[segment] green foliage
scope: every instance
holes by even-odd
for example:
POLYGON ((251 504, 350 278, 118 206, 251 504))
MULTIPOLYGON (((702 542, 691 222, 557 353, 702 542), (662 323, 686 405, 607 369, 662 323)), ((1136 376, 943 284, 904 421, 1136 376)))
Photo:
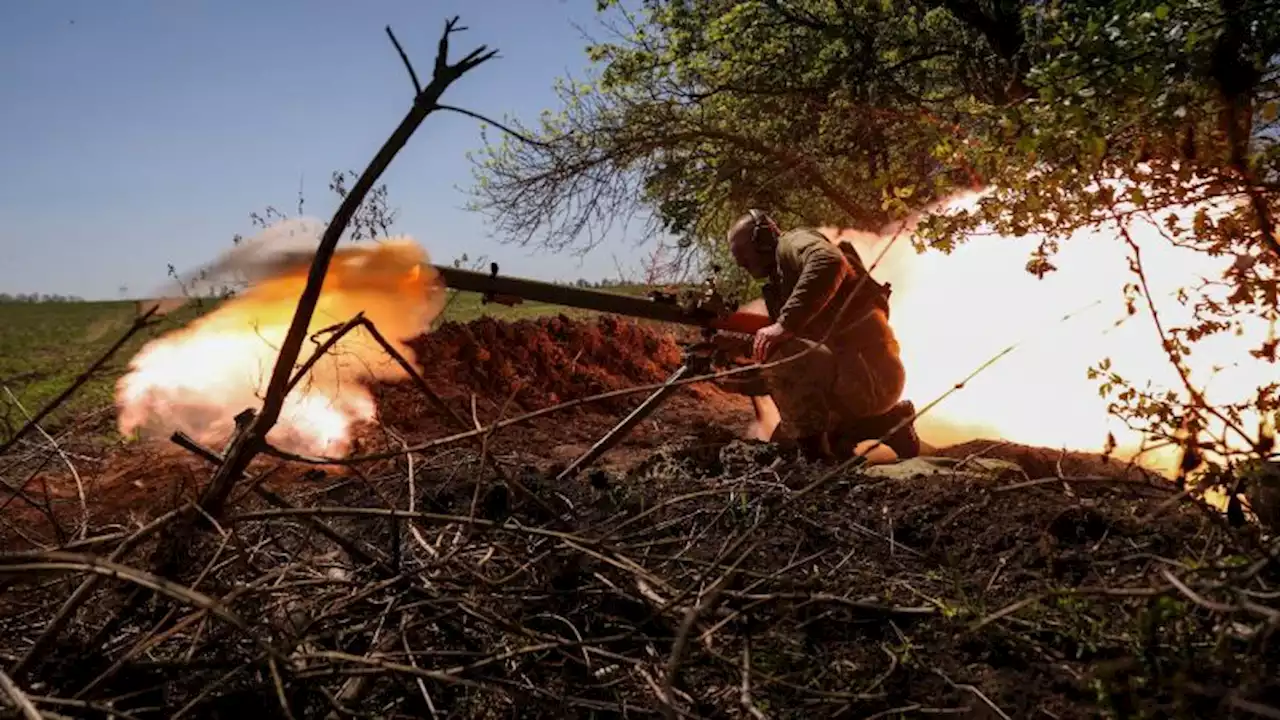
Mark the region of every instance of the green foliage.
MULTIPOLYGON (((535 145, 509 138, 488 147, 479 163, 474 207, 490 212, 503 232, 521 242, 540 242, 553 249, 587 249, 617 222, 645 211, 653 216, 646 230, 652 236, 673 235, 705 261, 729 224, 749 206, 768 207, 781 222, 877 227, 907 209, 906 198, 923 203, 973 183, 957 127, 982 120, 976 113, 988 103, 1006 101, 1017 63, 1002 57, 983 36, 940 7, 926 3, 808 2, 789 10, 776 3, 696 2, 648 2, 635 11, 607 2, 619 38, 587 48, 600 70, 590 83, 564 82, 559 88, 563 108, 542 116, 535 145)), ((1016 27, 1018 18, 1001 16, 1003 24, 1016 27)))

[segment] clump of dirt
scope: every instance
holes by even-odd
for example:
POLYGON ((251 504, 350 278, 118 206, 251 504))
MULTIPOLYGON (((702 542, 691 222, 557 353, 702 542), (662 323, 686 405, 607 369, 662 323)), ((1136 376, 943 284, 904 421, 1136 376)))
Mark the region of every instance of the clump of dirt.
POLYGON ((990 439, 978 439, 935 450, 934 455, 954 458, 981 457, 1011 461, 1019 465, 1026 474, 1033 478, 1060 477, 1101 477, 1139 481, 1152 475, 1140 466, 1121 459, 1088 452, 1057 450, 1051 448, 1037 447, 990 439))
MULTIPOLYGON (((480 393, 501 404, 510 396, 514 408, 531 409, 638 385, 662 382, 681 364, 682 352, 677 336, 611 316, 600 316, 593 321, 579 321, 562 316, 509 322, 485 318, 467 323, 446 323, 434 331, 411 342, 428 381, 447 390, 480 393)), ((626 397, 602 401, 595 407, 613 410, 634 404, 635 398, 626 397)))

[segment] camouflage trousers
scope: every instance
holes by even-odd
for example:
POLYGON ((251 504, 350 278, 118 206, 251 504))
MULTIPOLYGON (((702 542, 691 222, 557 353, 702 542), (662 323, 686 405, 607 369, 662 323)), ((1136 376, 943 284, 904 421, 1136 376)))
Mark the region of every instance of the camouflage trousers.
MULTIPOLYGON (((774 437, 797 439, 835 430, 838 426, 886 413, 900 400, 905 384, 905 372, 895 343, 890 347, 851 347, 816 345, 794 339, 781 344, 773 353, 770 362, 790 359, 773 367, 760 370, 758 376, 746 378, 744 384, 760 387, 772 397, 781 420, 774 437)), ((750 357, 752 340, 748 338, 720 346, 725 350, 750 357)), ((721 383, 726 390, 737 391, 734 383, 721 383)))

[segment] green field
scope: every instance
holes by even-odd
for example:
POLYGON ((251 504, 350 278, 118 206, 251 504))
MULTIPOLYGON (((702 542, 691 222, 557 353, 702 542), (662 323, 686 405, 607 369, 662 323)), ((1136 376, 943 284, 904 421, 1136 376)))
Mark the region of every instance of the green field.
MULTIPOLYGON (((14 405, 9 393, 30 413, 34 413, 66 388, 129 329, 136 316, 136 304, 130 301, 114 302, 40 303, 0 303, 0 438, 6 438, 26 421, 22 411, 14 405)), ((130 358, 149 340, 194 318, 199 310, 193 307, 182 309, 135 334, 105 366, 42 424, 47 429, 59 428, 69 417, 111 405, 115 380, 123 373, 130 358)))
MULTIPOLYGON (((3 389, 7 388, 29 413, 34 413, 59 394, 128 330, 136 315, 133 301, 64 303, 0 303, 0 441, 9 437, 26 420, 3 389)), ((139 332, 83 387, 41 425, 52 430, 64 425, 68 419, 112 405, 115 381, 124 373, 130 359, 147 341, 189 321, 209 308, 189 306, 164 317, 156 325, 139 332)), ((481 296, 471 293, 455 293, 437 322, 472 320, 486 315, 504 319, 530 318, 563 313, 570 316, 583 316, 591 313, 540 303, 523 303, 514 307, 481 303, 481 296)), ((610 292, 643 293, 643 287, 609 288, 610 292)))

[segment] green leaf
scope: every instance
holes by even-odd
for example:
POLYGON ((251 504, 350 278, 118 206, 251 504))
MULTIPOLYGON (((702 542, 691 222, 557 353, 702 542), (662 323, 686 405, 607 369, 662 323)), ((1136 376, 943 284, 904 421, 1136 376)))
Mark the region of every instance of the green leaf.
POLYGON ((1096 136, 1091 139, 1090 147, 1092 156, 1095 160, 1100 160, 1105 155, 1107 147, 1107 143, 1106 139, 1100 136, 1096 136))
POLYGON ((1155 8, 1154 12, 1155 18, 1162 21, 1168 18, 1170 10, 1167 5, 1161 4, 1155 8))

